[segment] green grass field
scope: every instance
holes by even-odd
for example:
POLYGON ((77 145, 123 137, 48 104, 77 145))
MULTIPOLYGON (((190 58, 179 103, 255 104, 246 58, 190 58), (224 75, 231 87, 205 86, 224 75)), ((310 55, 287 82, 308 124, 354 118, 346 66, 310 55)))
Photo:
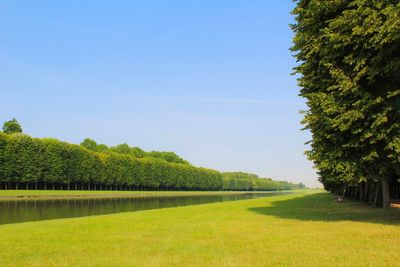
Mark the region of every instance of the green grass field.
POLYGON ((6 266, 396 266, 400 265, 400 210, 385 210, 367 207, 355 202, 336 203, 330 194, 320 191, 299 191, 294 194, 266 198, 152 210, 88 217, 4 225, 0 225, 0 266, 6 266))
MULTIPOLYGON (((89 197, 126 197, 130 196, 134 197, 143 196, 179 196, 202 195, 210 195, 250 193, 243 191, 106 191, 84 190, 0 190, 0 201, 6 199, 10 199, 43 198, 47 199, 50 198, 66 198, 89 197)), ((276 191, 268 191, 272 193, 276 193, 276 191)))

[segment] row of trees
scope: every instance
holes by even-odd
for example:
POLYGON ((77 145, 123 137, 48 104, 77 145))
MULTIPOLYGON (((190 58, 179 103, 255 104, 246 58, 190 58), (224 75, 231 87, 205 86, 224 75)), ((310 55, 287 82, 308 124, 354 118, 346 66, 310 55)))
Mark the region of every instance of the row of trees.
POLYGON ((301 183, 297 184, 292 183, 285 181, 275 181, 269 178, 259 178, 256 174, 252 174, 240 172, 222 172, 223 182, 223 190, 228 190, 251 191, 257 191, 288 190, 305 188, 305 185, 301 183))
POLYGON ((0 132, 0 186, 4 189, 16 188, 49 189, 67 189, 130 190, 218 190, 222 188, 222 176, 218 171, 202 168, 198 168, 186 163, 177 163, 150 157, 137 158, 129 154, 123 154, 112 151, 100 152, 90 150, 78 145, 71 144, 48 138, 40 139, 19 133, 9 135, 0 132))
POLYGON ((306 154, 314 163, 318 171, 320 179, 326 189, 333 192, 343 194, 376 205, 380 202, 385 208, 389 207, 389 182, 395 182, 400 173, 400 4, 398 0, 373 1, 367 0, 351 0, 345 1, 297 0, 297 5, 293 12, 297 21, 292 27, 295 33, 293 51, 299 64, 294 71, 301 76, 298 80, 301 87, 300 95, 306 98, 309 109, 304 112, 304 126, 312 132, 311 148, 306 154))
POLYGON ((272 190, 286 190, 304 188, 303 184, 295 184, 284 181, 274 181, 270 179, 259 178, 257 175, 239 172, 230 172, 220 173, 214 170, 194 167, 173 152, 146 152, 137 147, 132 147, 125 143, 112 147, 100 144, 87 137, 79 146, 48 138, 40 139, 31 137, 22 133, 22 128, 14 118, 3 125, 4 134, 0 132, 0 189, 69 189, 106 190, 229 190, 251 191, 272 190))

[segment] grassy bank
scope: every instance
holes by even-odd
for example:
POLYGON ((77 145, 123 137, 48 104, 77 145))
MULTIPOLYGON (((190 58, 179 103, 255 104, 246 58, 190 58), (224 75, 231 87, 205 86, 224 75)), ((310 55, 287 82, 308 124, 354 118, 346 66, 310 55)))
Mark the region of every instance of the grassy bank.
MULTIPOLYGON (((0 190, 0 200, 21 199, 27 199, 32 198, 36 199, 69 198, 82 198, 115 197, 125 197, 168 196, 183 196, 206 195, 236 194, 249 193, 245 191, 106 191, 84 190, 0 190)), ((272 193, 276 193, 278 191, 267 191, 272 193)), ((267 193, 261 191, 257 193, 267 193)), ((256 193, 258 192, 251 192, 256 193)))
POLYGON ((175 266, 379 266, 392 266, 400 264, 400 210, 391 210, 373 209, 354 202, 336 203, 330 194, 319 191, 303 191, 295 194, 266 198, 163 209, 124 213, 108 215, 5 225, 0 226, 0 266, 175 266))

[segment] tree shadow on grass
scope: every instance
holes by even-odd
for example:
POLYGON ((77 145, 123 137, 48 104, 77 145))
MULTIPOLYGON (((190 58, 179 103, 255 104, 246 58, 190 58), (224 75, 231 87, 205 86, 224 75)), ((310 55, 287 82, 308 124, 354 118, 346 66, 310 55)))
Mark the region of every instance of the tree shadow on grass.
POLYGON ((323 221, 327 222, 338 221, 345 221, 366 222, 390 225, 400 225, 400 209, 393 209, 385 210, 381 208, 375 208, 367 206, 363 202, 347 200, 342 203, 337 203, 334 198, 334 194, 324 193, 318 193, 270 203, 269 205, 264 207, 255 207, 249 208, 249 210, 260 214, 287 219, 295 219, 305 221, 323 221))

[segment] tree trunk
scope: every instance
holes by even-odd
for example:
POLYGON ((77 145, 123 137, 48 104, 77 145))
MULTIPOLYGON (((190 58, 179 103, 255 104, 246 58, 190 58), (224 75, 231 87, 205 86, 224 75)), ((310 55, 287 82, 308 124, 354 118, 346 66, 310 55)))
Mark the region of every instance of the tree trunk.
POLYGON ((346 193, 347 185, 344 185, 342 189, 341 196, 343 199, 346 193))
POLYGON ((369 183, 368 201, 368 205, 372 205, 373 204, 374 196, 375 183, 369 183))
POLYGON ((368 200, 368 192, 369 188, 367 187, 369 187, 368 183, 365 183, 364 188, 364 195, 363 199, 364 197, 364 202, 366 202, 367 204, 368 200))
POLYGON ((383 203, 383 208, 386 209, 390 208, 390 204, 389 187, 389 180, 387 176, 386 176, 382 178, 382 191, 383 199, 382 197, 383 203))
POLYGON ((358 200, 359 199, 358 195, 359 197, 359 192, 360 186, 357 185, 355 188, 355 191, 354 200, 358 200))
POLYGON ((381 186, 381 184, 380 183, 376 183, 375 186, 374 199, 373 206, 376 207, 377 205, 378 197, 381 186))

